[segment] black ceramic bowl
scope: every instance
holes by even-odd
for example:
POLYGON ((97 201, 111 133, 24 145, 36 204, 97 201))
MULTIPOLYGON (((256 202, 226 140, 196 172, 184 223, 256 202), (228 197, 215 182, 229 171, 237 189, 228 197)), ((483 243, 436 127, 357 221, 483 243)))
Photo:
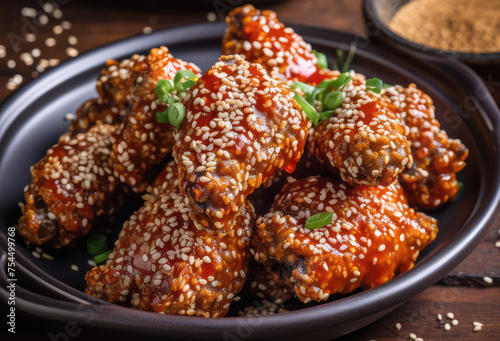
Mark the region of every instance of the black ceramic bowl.
MULTIPOLYGON (((83 294, 85 272, 91 268, 86 262, 90 258, 81 242, 76 248, 55 250, 44 248, 56 260, 36 259, 19 237, 15 239, 16 248, 17 310, 43 318, 64 321, 72 320, 82 326, 88 325, 115 330, 117 336, 130 335, 140 336, 153 335, 179 339, 257 339, 328 340, 360 328, 378 319, 439 280, 455 267, 474 249, 488 229, 500 198, 498 190, 500 183, 500 136, 493 129, 500 126, 500 113, 487 90, 475 74, 462 64, 430 58, 414 61, 389 53, 376 43, 336 31, 297 25, 292 25, 315 49, 333 57, 337 48, 347 49, 354 40, 359 46, 352 64, 353 68, 369 77, 378 77, 391 84, 404 84, 414 82, 434 99, 438 118, 451 136, 462 140, 471 151, 465 168, 458 177, 466 185, 461 199, 431 214, 439 220, 440 231, 436 240, 423 252, 413 269, 376 288, 334 299, 324 304, 294 304, 290 306, 291 312, 265 317, 250 318, 238 317, 237 310, 244 302, 233 305, 228 317, 215 319, 162 315, 113 305, 83 294), (70 270, 72 263, 79 267, 78 271, 70 270)), ((108 58, 120 59, 136 53, 147 53, 150 48, 165 44, 176 57, 195 62, 205 71, 218 59, 225 24, 219 23, 197 25, 160 31, 131 38, 96 49, 64 63, 24 86, 4 102, 0 109, 0 237, 2 253, 0 257, 0 298, 7 300, 6 248, 8 227, 15 226, 20 213, 16 203, 23 200, 23 187, 30 182, 29 167, 38 161, 69 124, 62 119, 66 113, 73 112, 85 100, 95 96, 95 78, 108 58)), ((112 230, 109 240, 114 240, 130 212, 141 204, 140 198, 132 198, 114 221, 103 227, 112 230)))
POLYGON ((363 0, 363 10, 365 18, 367 32, 370 37, 380 40, 388 45, 404 52, 413 54, 418 53, 431 54, 438 57, 445 58, 454 58, 470 64, 500 64, 500 53, 464 53, 427 47, 404 38, 394 32, 388 28, 389 23, 399 8, 412 0, 363 0))

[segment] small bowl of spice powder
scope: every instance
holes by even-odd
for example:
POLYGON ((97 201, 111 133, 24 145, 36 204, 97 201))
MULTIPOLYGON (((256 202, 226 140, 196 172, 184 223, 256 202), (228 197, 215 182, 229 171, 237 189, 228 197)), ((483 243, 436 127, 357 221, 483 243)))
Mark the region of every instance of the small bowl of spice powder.
POLYGON ((367 25, 366 29, 370 37, 382 40, 383 42, 406 52, 411 51, 418 51, 444 57, 456 58, 469 64, 500 64, 500 0, 364 0, 364 13, 367 25))

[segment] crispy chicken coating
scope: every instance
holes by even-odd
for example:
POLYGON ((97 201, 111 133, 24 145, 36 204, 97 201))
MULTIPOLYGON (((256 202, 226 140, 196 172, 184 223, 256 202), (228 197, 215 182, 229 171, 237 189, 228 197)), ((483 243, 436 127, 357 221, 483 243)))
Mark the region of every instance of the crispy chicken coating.
POLYGON ((115 132, 115 126, 98 123, 88 131, 71 137, 67 135, 63 136, 58 143, 48 150, 46 156, 32 167, 32 180, 25 190, 26 205, 22 207, 22 213, 17 226, 17 233, 27 241, 39 245, 43 244, 57 247, 71 245, 78 239, 85 235, 91 228, 109 219, 119 208, 123 202, 126 191, 124 187, 114 176, 112 171, 113 164, 109 156, 111 148, 111 137, 115 132))
POLYGON ((254 215, 252 206, 247 202, 243 205, 242 214, 237 217, 234 229, 223 236, 216 235, 196 224, 189 217, 191 208, 187 199, 175 190, 157 197, 149 195, 145 196, 147 200, 143 207, 133 214, 125 224, 115 247, 106 265, 94 268, 86 274, 87 288, 85 293, 111 302, 126 305, 142 310, 148 310, 166 314, 190 315, 208 317, 221 317, 225 315, 233 298, 241 289, 245 281, 247 271, 251 233, 254 215))
POLYGON ((270 78, 260 65, 248 63, 239 56, 222 56, 219 61, 190 89, 185 99, 186 116, 175 136, 176 144, 172 152, 179 166, 179 180, 181 192, 189 198, 192 208, 193 217, 204 226, 225 231, 230 231, 248 195, 280 170, 293 171, 303 152, 308 133, 310 122, 286 85, 270 78))
POLYGON ((394 182, 403 170, 412 163, 412 156, 410 150, 410 145, 406 137, 407 131, 401 122, 396 107, 379 98, 381 97, 371 91, 367 91, 363 78, 357 77, 352 80, 342 89, 343 97, 342 105, 334 111, 333 115, 328 119, 322 120, 310 135, 308 149, 315 154, 318 160, 333 170, 340 173, 341 178, 349 184, 363 184, 373 186, 386 186, 394 182))
POLYGON ((161 171, 151 184, 147 187, 146 192, 150 194, 155 196, 159 196, 179 189, 178 172, 178 167, 175 158, 169 162, 163 167, 161 171))
POLYGON ((305 81, 316 73, 322 72, 317 64, 317 58, 312 52, 311 46, 303 40, 301 36, 295 33, 293 29, 284 25, 279 21, 275 12, 267 10, 261 12, 251 5, 247 5, 237 8, 230 12, 226 18, 227 27, 222 46, 223 54, 229 55, 236 54, 244 55, 247 61, 262 64, 273 78, 281 79, 283 81, 305 81))
POLYGON ((69 127, 69 134, 73 135, 77 133, 86 131, 99 121, 110 124, 114 124, 119 123, 128 112, 134 101, 134 92, 138 84, 142 82, 141 74, 141 70, 144 66, 144 56, 134 55, 130 59, 126 59, 120 62, 111 59, 107 61, 105 68, 102 70, 97 80, 96 87, 99 97, 94 99, 90 99, 80 106, 76 114, 76 119, 72 121, 69 127))
POLYGON ((111 156, 115 162, 115 174, 123 182, 128 184, 136 191, 143 191, 149 183, 143 179, 146 172, 150 170, 155 165, 160 163, 171 150, 175 142, 173 136, 174 127, 168 123, 157 123, 156 112, 163 112, 167 109, 168 105, 160 101, 155 93, 156 84, 160 79, 173 80, 177 72, 181 70, 189 70, 199 75, 200 70, 196 65, 175 58, 171 55, 166 47, 152 49, 142 66, 142 82, 135 92, 134 96, 135 101, 129 113, 124 119, 117 132, 111 156))
POLYGON ((400 179, 402 185, 409 195, 411 203, 424 209, 435 209, 449 201, 453 201, 460 187, 455 175, 466 165, 464 161, 468 155, 468 149, 457 139, 451 139, 444 130, 440 129, 440 123, 435 118, 433 100, 413 83, 406 88, 399 85, 386 89, 382 93, 384 98, 396 106, 399 110, 404 124, 409 128, 407 138, 410 142, 413 159, 413 166, 401 174, 400 179))
POLYGON ((287 184, 275 199, 272 211, 257 220, 256 229, 251 251, 255 260, 275 270, 288 287, 292 287, 299 298, 306 303, 312 300, 326 300, 331 295, 337 293, 348 293, 358 288, 367 289, 379 285, 412 268, 421 250, 435 239, 437 231, 436 220, 422 213, 416 212, 408 206, 404 192, 397 181, 387 187, 358 185, 351 187, 339 181, 332 181, 326 178, 312 177, 287 184), (323 227, 311 230, 304 227, 308 218, 321 212, 334 212, 330 223, 323 227))

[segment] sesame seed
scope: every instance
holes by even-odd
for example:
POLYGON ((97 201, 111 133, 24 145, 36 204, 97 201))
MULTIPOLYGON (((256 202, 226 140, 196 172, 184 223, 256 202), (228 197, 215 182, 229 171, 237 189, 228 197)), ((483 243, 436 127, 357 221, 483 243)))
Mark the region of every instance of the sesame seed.
POLYGON ((217 17, 216 13, 212 12, 208 12, 207 15, 207 20, 210 22, 215 22, 217 18, 217 17))
POLYGON ((72 47, 67 47, 65 51, 67 55, 71 57, 75 57, 78 56, 79 52, 78 50, 72 47))
POLYGON ((487 284, 491 284, 493 283, 493 279, 491 277, 485 276, 484 278, 483 276, 483 281, 487 283, 487 284))
POLYGON ((77 38, 74 36, 69 36, 67 40, 70 45, 76 45, 78 42, 77 38))
POLYGON ((52 47, 56 45, 56 40, 53 38, 47 38, 44 43, 48 47, 52 47))
POLYGON ((77 265, 73 264, 72 263, 71 268, 73 271, 79 271, 79 267, 77 265))
POLYGON ((448 323, 447 322, 444 326, 444 330, 447 331, 449 331, 451 328, 450 324, 448 323))

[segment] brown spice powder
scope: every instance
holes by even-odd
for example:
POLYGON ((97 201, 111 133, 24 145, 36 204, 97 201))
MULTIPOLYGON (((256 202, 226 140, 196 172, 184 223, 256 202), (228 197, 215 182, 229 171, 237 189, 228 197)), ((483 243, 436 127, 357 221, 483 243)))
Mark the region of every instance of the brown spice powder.
POLYGON ((500 0, 414 0, 401 7, 392 19, 389 25, 390 29, 404 38, 425 46, 435 48, 460 52, 488 53, 500 52, 500 0))

